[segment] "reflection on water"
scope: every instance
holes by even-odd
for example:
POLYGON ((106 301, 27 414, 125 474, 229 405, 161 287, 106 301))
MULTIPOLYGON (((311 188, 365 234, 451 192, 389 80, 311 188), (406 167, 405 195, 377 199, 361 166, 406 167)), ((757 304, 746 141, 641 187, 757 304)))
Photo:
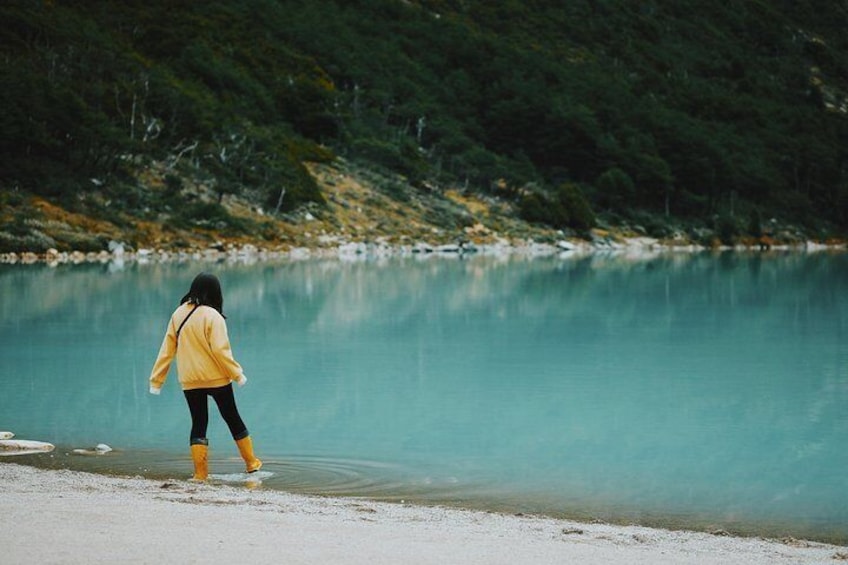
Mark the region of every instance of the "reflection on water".
MULTIPOLYGON (((72 449, 104 442, 119 450, 102 457, 71 457, 57 451, 45 464, 163 477, 190 475, 187 453, 189 417, 173 375, 159 398, 146 395, 146 380, 171 311, 197 271, 212 270, 222 278, 232 346, 251 381, 236 397, 271 477, 263 481, 266 488, 492 506, 517 511, 761 532, 773 527, 787 534, 848 540, 848 454, 848 346, 845 341, 848 257, 822 254, 663 255, 643 262, 608 256, 556 259, 386 260, 379 262, 306 261, 271 264, 130 264, 119 270, 105 266, 0 266, 0 355, 5 391, 0 397, 0 428, 72 449)), ((212 473, 239 473, 237 452, 220 419, 211 418, 212 473)))

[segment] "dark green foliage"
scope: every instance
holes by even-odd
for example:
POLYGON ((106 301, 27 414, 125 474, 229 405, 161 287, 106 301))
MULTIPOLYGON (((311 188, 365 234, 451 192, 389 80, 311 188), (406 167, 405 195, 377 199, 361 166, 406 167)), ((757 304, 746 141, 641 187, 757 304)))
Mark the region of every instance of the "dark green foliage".
POLYGON ((275 176, 276 182, 267 184, 265 203, 269 210, 285 212, 290 211, 307 202, 325 203, 315 180, 300 162, 290 161, 288 167, 275 170, 275 176))
POLYGON ((183 179, 176 175, 172 174, 168 174, 164 178, 166 189, 169 194, 178 194, 182 190, 183 186, 183 179))
POLYGON ((619 168, 615 167, 608 170, 601 175, 595 183, 598 194, 598 200, 603 206, 619 208, 624 204, 631 202, 636 193, 636 189, 633 181, 628 174, 619 168))
POLYGON ((243 219, 232 216, 224 207, 217 203, 207 202, 193 202, 182 205, 178 208, 173 220, 177 225, 204 228, 222 232, 229 235, 235 235, 247 233, 250 228, 249 223, 243 219))
MULTIPOLYGON (((191 159, 197 174, 212 175, 219 196, 274 181, 272 171, 288 176, 302 174, 302 166, 283 145, 306 136, 316 139, 336 134, 330 112, 333 84, 311 59, 287 50, 261 18, 262 8, 280 10, 274 2, 157 2, 87 3, 85 8, 69 2, 20 1, 4 3, 0 8, 5 30, 0 46, 0 102, 5 110, 0 121, 0 183, 8 188, 19 186, 54 198, 91 189, 90 178, 113 179, 143 156, 169 160, 191 159)), ((293 190, 290 203, 321 200, 316 190, 293 190)))
MULTIPOLYGON (((626 217, 636 209, 652 214, 703 220, 754 208, 808 225, 823 220, 844 229, 848 223, 848 116, 840 107, 848 98, 845 61, 848 56, 848 13, 841 5, 791 1, 730 3, 591 1, 484 2, 480 0, 324 0, 94 1, 90 2, 11 0, 0 5, 0 108, 0 189, 19 187, 57 198, 93 189, 89 179, 114 179, 146 159, 173 160, 178 155, 200 175, 210 176, 219 196, 248 189, 267 195, 267 207, 288 210, 321 198, 302 163, 328 151, 399 172, 414 183, 457 183, 479 191, 503 190, 514 195, 530 183, 543 189, 521 200, 522 215, 540 222, 584 229, 594 221, 579 189, 562 197, 562 186, 586 187, 596 208, 626 217)), ((143 199, 125 190, 126 201, 143 208, 143 199)))
POLYGON ((763 236, 761 213, 757 209, 753 209, 750 214, 749 218, 748 229, 747 227, 748 234, 756 238, 763 236))
POLYGON ((352 155, 371 163, 408 176, 413 180, 417 180, 423 177, 426 165, 416 147, 410 143, 391 143, 377 139, 367 138, 353 141, 350 147, 352 155))
POLYGON ((550 197, 538 192, 532 192, 523 196, 520 202, 520 213, 522 218, 530 222, 546 224, 556 228, 571 228, 582 234, 586 233, 595 226, 595 216, 588 202, 577 185, 570 183, 564 183, 558 187, 554 194, 550 197))
POLYGON ((575 229, 581 233, 585 233, 595 226, 595 216, 588 202, 579 187, 572 183, 565 183, 559 187, 557 194, 557 198, 560 204, 567 213, 568 217, 567 225, 575 229))
POLYGON ((716 218, 714 227, 720 241, 725 245, 732 245, 736 243, 736 240, 740 232, 737 224, 734 218, 729 216, 724 215, 716 218))
POLYGON ((543 195, 537 192, 533 192, 523 196, 520 202, 520 213, 522 218, 529 222, 546 224, 551 225, 564 225, 567 218, 562 210, 547 198, 543 195))

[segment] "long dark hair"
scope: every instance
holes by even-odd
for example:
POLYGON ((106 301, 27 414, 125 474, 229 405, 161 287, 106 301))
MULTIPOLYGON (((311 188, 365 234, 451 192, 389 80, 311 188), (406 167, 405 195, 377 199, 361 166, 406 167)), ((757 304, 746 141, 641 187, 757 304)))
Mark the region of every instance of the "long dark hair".
POLYGON ((180 304, 190 303, 192 304, 209 306, 217 310, 223 317, 223 297, 220 283, 217 277, 211 274, 205 273, 201 273, 196 276, 192 282, 189 292, 181 299, 180 304))

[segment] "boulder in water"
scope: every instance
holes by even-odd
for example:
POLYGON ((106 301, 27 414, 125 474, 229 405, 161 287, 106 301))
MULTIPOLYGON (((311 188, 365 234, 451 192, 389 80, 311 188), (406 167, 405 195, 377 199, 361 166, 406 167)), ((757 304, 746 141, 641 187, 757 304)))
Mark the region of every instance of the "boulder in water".
POLYGON ((45 442, 31 440, 13 439, 0 439, 0 456, 15 455, 20 455, 49 452, 56 448, 52 444, 45 442))
POLYGON ((81 448, 75 449, 71 452, 78 455, 84 455, 88 456, 95 455, 102 455, 114 451, 111 447, 103 443, 101 443, 92 448, 81 448))

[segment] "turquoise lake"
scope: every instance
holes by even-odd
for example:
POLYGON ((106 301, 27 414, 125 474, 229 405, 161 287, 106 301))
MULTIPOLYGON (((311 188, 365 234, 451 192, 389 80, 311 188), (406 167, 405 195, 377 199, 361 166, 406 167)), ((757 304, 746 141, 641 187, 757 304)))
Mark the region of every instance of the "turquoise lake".
MULTIPOLYGON (((238 405, 270 476, 262 488, 440 504, 650 525, 848 542, 848 253, 705 253, 666 255, 641 260, 601 255, 567 258, 403 258, 354 262, 315 260, 247 264, 194 262, 64 265, 0 265, 0 429, 58 445, 51 455, 0 458, 0 464, 16 462, 163 478, 187 478, 192 471, 188 453, 189 415, 173 369, 160 397, 147 394, 147 379, 171 313, 198 271, 214 272, 222 280, 231 343, 250 381, 236 392, 238 405), (74 456, 70 451, 102 442, 117 450, 99 457, 74 456)), ((236 473, 243 467, 224 423, 210 405, 211 473, 236 473)))

